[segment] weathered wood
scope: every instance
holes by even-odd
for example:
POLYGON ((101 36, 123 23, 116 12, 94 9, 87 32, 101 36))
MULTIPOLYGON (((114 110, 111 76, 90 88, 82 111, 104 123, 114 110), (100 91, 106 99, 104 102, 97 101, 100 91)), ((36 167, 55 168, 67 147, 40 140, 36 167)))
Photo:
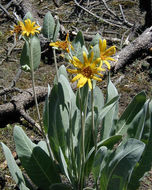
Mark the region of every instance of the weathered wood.
POLYGON ((127 64, 128 64, 132 63, 135 59, 140 58, 143 53, 144 53, 148 55, 150 53, 152 45, 152 27, 149 27, 151 28, 146 29, 142 34, 127 46, 125 47, 117 54, 115 58, 117 61, 117 62, 113 67, 115 72, 119 70, 119 69, 123 67, 127 64))
MULTIPOLYGON (((32 88, 28 89, 27 89, 21 93, 16 96, 13 96, 10 102, 2 105, 0 105, 0 128, 4 127, 8 124, 11 123, 15 123, 15 122, 20 120, 21 116, 22 117, 28 121, 30 124, 29 119, 30 117, 26 114, 26 110, 35 105, 33 93, 32 88)), ((43 87, 39 86, 35 88, 38 101, 38 103, 44 101, 48 91, 47 87, 43 87)), ((33 124, 34 124, 35 121, 33 120, 30 121, 34 123, 30 123, 33 124)))

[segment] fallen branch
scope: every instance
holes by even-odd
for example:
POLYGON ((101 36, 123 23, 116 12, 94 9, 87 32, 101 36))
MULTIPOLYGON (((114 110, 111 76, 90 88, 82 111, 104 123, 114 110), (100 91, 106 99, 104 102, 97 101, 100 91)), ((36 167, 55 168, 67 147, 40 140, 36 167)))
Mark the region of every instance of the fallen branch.
MULTIPOLYGON (((12 97, 11 101, 8 103, 1 105, 0 106, 0 128, 5 127, 6 125, 10 123, 14 123, 21 120, 19 119, 22 117, 28 121, 31 124, 37 127, 39 127, 38 126, 34 120, 26 113, 26 110, 33 106, 34 106, 35 102, 34 103, 34 98, 32 89, 31 88, 24 91, 16 96, 12 97)), ((36 91, 37 98, 39 103, 43 101, 44 101, 47 94, 47 87, 43 87, 39 86, 35 89, 36 91)))
POLYGON ((142 33, 142 34, 127 46, 120 51, 116 56, 115 58, 117 61, 117 62, 113 67, 115 72, 119 70, 119 69, 123 67, 127 64, 128 64, 132 63, 135 59, 139 58, 144 53, 148 55, 149 55, 150 51, 151 51, 152 43, 152 27, 151 27, 147 29, 142 33))

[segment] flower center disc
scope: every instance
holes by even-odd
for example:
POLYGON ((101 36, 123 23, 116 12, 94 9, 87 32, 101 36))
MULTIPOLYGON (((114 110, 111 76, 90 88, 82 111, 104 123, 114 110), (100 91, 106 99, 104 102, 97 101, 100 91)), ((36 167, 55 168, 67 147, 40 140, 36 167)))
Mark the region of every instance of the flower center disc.
POLYGON ((85 68, 82 70, 82 73, 85 77, 90 78, 91 74, 92 76, 92 71, 90 67, 89 66, 85 68))

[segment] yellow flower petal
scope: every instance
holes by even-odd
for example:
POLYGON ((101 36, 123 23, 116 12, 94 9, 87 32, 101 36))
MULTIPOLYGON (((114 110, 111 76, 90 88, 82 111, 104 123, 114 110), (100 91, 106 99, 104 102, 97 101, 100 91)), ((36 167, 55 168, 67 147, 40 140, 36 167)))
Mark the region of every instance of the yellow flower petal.
MULTIPOLYGON (((101 58, 96 58, 98 59, 93 60, 94 53, 92 52, 90 56, 90 58, 88 58, 88 54, 87 56, 86 52, 83 52, 83 56, 84 60, 83 63, 76 57, 74 55, 73 59, 70 60, 70 64, 71 63, 78 69, 69 69, 67 70, 68 72, 74 74, 78 74, 72 79, 72 83, 73 82, 77 80, 78 80, 77 87, 79 88, 83 87, 88 81, 89 88, 92 89, 92 82, 91 84, 92 79, 99 81, 102 81, 102 79, 98 77, 103 77, 103 74, 102 76, 101 71, 105 71, 105 69, 103 68, 101 68, 103 61, 102 62, 101 58), (99 64, 100 62, 100 66, 99 64)), ((106 63, 108 62, 107 60, 106 63)), ((109 68, 109 65, 108 66, 109 68)))
POLYGON ((93 59, 94 53, 92 50, 89 60, 89 63, 91 63, 93 59))
POLYGON ((74 49, 72 46, 70 41, 68 41, 69 34, 67 32, 66 40, 64 41, 57 41, 54 43, 50 43, 50 47, 51 46, 57 47, 68 52, 69 53, 71 48, 73 51, 74 49))
POLYGON ((83 76, 81 75, 83 74, 79 74, 77 75, 70 81, 74 82, 83 76))
POLYGON ((99 67, 102 67, 103 63, 103 61, 101 59, 99 67))
POLYGON ((106 60, 115 61, 117 61, 115 59, 111 57, 107 57, 106 60))
POLYGON ((67 69, 68 72, 74 74, 78 73, 78 70, 71 69, 67 69))
POLYGON ((93 79, 98 81, 102 81, 102 79, 95 76, 93 76, 93 79))
POLYGON ((104 56, 110 56, 116 53, 116 49, 115 46, 113 46, 111 47, 105 51, 104 56))
POLYGON ((88 84, 90 89, 92 89, 92 83, 90 79, 88 79, 88 84))
POLYGON ((110 71, 110 69, 111 67, 109 62, 105 60, 104 61, 104 62, 107 66, 110 71))
POLYGON ((109 70, 110 68, 110 63, 106 60, 115 61, 113 58, 110 57, 116 53, 116 48, 117 47, 113 46, 106 50, 106 41, 104 38, 103 42, 100 38, 99 42, 100 56, 100 63, 99 67, 101 67, 104 62, 107 66, 109 70))
POLYGON ((79 80, 77 86, 79 88, 83 87, 86 83, 88 81, 87 78, 82 76, 79 80))
POLYGON ((41 33, 36 29, 41 28, 39 26, 35 26, 35 22, 31 22, 31 20, 30 19, 26 19, 23 24, 23 22, 20 22, 21 29, 22 31, 22 35, 27 35, 28 37, 31 33, 31 35, 35 35, 35 33, 41 33))
POLYGON ((86 66, 88 64, 88 60, 87 55, 85 51, 83 51, 83 55, 84 63, 86 66))
POLYGON ((99 47, 101 52, 104 52, 106 48, 106 40, 104 38, 103 42, 100 38, 99 41, 99 47))
POLYGON ((73 56, 73 60, 70 60, 70 61, 74 66, 78 68, 82 68, 83 66, 83 64, 81 62, 77 57, 73 56))

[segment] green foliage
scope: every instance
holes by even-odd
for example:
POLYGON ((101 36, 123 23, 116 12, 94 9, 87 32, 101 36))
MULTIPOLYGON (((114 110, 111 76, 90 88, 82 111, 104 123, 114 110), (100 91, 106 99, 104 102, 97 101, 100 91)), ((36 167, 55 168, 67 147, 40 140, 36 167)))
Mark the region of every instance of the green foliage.
MULTIPOLYGON (((150 169, 152 152, 151 148, 152 142, 152 100, 147 100, 145 92, 137 94, 119 118, 118 107, 119 95, 117 89, 111 81, 109 74, 106 97, 104 102, 104 95, 98 86, 93 81, 93 89, 90 90, 87 83, 75 93, 71 87, 66 70, 65 66, 61 66, 57 72, 56 78, 52 87, 48 86, 48 93, 45 102, 43 113, 43 125, 41 129, 45 141, 41 141, 36 145, 31 141, 20 127, 14 126, 14 138, 17 154, 21 162, 21 164, 28 178, 25 178, 24 175, 16 164, 10 151, 7 146, 1 143, 5 156, 7 160, 9 169, 16 183, 21 190, 33 189, 29 182, 32 181, 37 188, 47 190, 56 190, 60 189, 67 190, 91 190, 95 189, 110 190, 121 190, 134 189, 138 187, 140 178, 150 169), (94 188, 86 187, 86 181, 91 174, 94 179, 94 188), (63 183, 66 179, 67 183, 63 183)), ((31 70, 32 76, 40 63, 40 54, 41 56, 40 42, 37 35, 31 36, 24 38, 25 42, 22 52, 20 61, 22 68, 31 70)), ((82 32, 78 33, 72 44, 75 50, 71 50, 67 57, 69 59, 73 59, 72 56, 75 56, 81 61, 75 64, 82 64, 84 58, 87 67, 88 59, 82 55, 84 50, 89 58, 93 50, 94 54, 94 59, 99 58, 99 39, 102 37, 98 34, 94 37, 90 45, 89 52, 86 48, 82 32)), ((42 33, 49 40, 56 41, 60 27, 59 20, 57 24, 49 11, 44 18, 42 33)), ((24 19, 32 18, 29 12, 24 19)), ((88 74, 90 70, 86 67, 88 74)), ((95 64, 99 64, 97 61, 95 64)))
POLYGON ((24 177, 20 169, 17 165, 12 154, 11 153, 11 152, 7 146, 3 143, 1 141, 1 145, 3 149, 7 162, 7 164, 9 168, 9 170, 13 178, 20 189, 21 190, 28 190, 30 189, 26 187, 26 185, 24 177))
POLYGON ((72 45, 74 49, 74 51, 71 51, 72 55, 77 57, 80 61, 83 61, 83 51, 87 52, 88 54, 88 52, 85 46, 84 38, 82 32, 79 31, 75 39, 73 40, 72 45))
POLYGON ((29 12, 27 12, 23 19, 24 21, 28 19, 30 19, 33 23, 33 17, 31 13, 29 12))
POLYGON ((49 12, 47 12, 45 16, 43 21, 43 25, 42 32, 45 38, 46 37, 50 42, 50 40, 55 41, 57 40, 57 38, 60 28, 60 24, 58 19, 56 24, 55 21, 51 13, 49 12))
MULTIPOLYGON (((114 134, 115 129, 115 125, 117 121, 118 117, 118 102, 117 102, 106 115, 106 116, 104 117, 103 124, 101 131, 101 135, 103 139, 107 138, 113 134, 114 134)), ((110 79, 110 78, 109 76, 109 80, 107 88, 107 92, 106 103, 107 103, 112 100, 115 96, 118 96, 118 93, 116 88, 113 84, 110 79)))
POLYGON ((128 106, 118 121, 116 125, 117 125, 117 134, 125 135, 128 129, 132 124, 135 117, 138 113, 143 107, 145 102, 146 102, 146 96, 144 92, 142 92, 138 94, 133 98, 132 102, 128 105, 128 106))
POLYGON ((42 189, 46 190, 49 189, 50 185, 56 183, 60 183, 60 178, 58 173, 57 172, 55 165, 53 161, 41 147, 37 146, 33 143, 31 141, 20 127, 16 126, 14 129, 14 139, 16 147, 16 151, 18 155, 22 165, 30 178, 36 185, 42 189))
POLYGON ((26 67, 23 67, 27 65, 30 69, 31 70, 32 65, 30 64, 33 64, 34 71, 35 70, 36 70, 40 64, 41 53, 40 40, 39 41, 38 37, 34 36, 30 38, 30 42, 26 40, 23 47, 20 60, 20 64, 21 64, 23 70, 26 67), (32 60, 32 63, 31 62, 32 60))
POLYGON ((147 140, 143 139, 145 131, 146 133, 147 131, 145 130, 144 132, 142 129, 142 140, 146 141, 144 142, 146 143, 146 147, 144 151, 141 159, 138 165, 137 164, 133 172, 130 183, 129 184, 129 189, 137 189, 139 186, 140 185, 139 180, 145 173, 151 169, 151 165, 152 151, 151 147, 152 143, 152 112, 152 101, 150 101, 148 110, 146 114, 146 119, 144 127, 147 128, 149 128, 148 137, 148 139, 147 140))
POLYGON ((117 147, 116 151, 112 152, 109 152, 105 157, 103 162, 102 160, 101 167, 100 165, 102 176, 101 174, 100 183, 100 188, 103 190, 115 190, 115 189, 119 190, 123 190, 127 189, 127 185, 133 169, 136 163, 137 163, 141 156, 145 146, 141 141, 134 139, 127 139, 129 140, 125 143, 122 143, 121 145, 117 147))

